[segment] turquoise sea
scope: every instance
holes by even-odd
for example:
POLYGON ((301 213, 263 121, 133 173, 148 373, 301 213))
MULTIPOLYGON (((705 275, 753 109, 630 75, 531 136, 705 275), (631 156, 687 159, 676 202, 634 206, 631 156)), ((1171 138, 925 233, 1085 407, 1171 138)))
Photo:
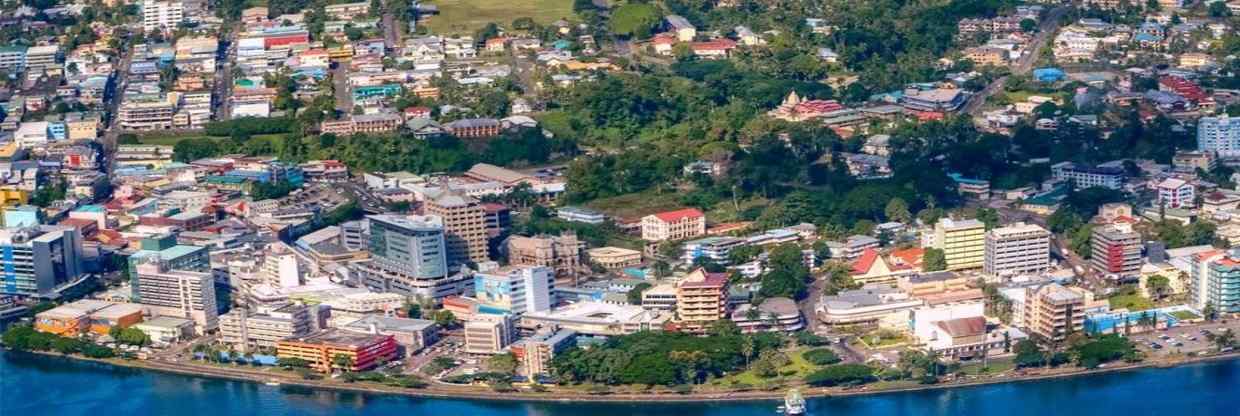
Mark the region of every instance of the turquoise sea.
MULTIPOLYGON (((159 373, 22 353, 0 353, 0 416, 58 415, 67 416, 138 415, 213 416, 248 415, 402 415, 481 416, 531 415, 550 416, 671 415, 678 416, 715 415, 775 415, 775 402, 664 404, 651 403, 607 404, 532 403, 431 399, 316 390, 159 373)), ((872 415, 983 415, 987 416, 1140 415, 1240 416, 1240 359, 1165 369, 1150 369, 1063 379, 951 389, 840 398, 814 399, 809 401, 810 415, 833 416, 872 415)))

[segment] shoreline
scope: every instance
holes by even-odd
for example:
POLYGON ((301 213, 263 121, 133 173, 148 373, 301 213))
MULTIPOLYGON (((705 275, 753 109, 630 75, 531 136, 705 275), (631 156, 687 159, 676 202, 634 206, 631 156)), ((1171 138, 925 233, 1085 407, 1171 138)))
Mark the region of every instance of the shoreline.
MULTIPOLYGON (((225 368, 210 365, 115 359, 99 359, 45 352, 26 352, 34 355, 63 358, 138 370, 150 370, 164 373, 239 381, 263 384, 272 381, 285 385, 315 389, 438 399, 549 403, 600 403, 633 404, 641 402, 678 403, 782 401, 786 390, 721 393, 698 393, 680 394, 663 392, 639 393, 614 393, 605 395, 567 394, 563 392, 541 393, 514 392, 502 393, 491 391, 489 387, 471 386, 454 387, 433 383, 422 389, 403 388, 373 384, 346 383, 329 379, 317 380, 306 380, 284 374, 266 374, 243 367, 225 368)), ((833 387, 822 388, 800 387, 802 395, 807 398, 850 397, 949 389, 1089 376, 1156 368, 1170 368, 1200 363, 1240 359, 1240 351, 1231 353, 1164 361, 1156 361, 1116 365, 1094 370, 1080 369, 1004 377, 990 377, 985 379, 881 389, 860 388, 844 389, 833 387)))

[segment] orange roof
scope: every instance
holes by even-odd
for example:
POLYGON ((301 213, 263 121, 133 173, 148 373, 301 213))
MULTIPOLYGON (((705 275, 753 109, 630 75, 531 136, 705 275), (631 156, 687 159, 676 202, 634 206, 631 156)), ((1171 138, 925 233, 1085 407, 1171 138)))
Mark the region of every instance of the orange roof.
POLYGON ((695 208, 687 208, 679 210, 664 212, 654 214, 659 220, 666 222, 677 222, 687 218, 699 218, 705 215, 699 210, 695 208))
POLYGON ((1197 260, 1203 260, 1218 255, 1223 254, 1223 250, 1219 250, 1215 249, 1216 250, 1212 250, 1201 252, 1194 255, 1197 260))
POLYGON ((900 264, 897 266, 903 268, 920 268, 923 260, 925 249, 918 247, 901 250, 897 250, 890 253, 890 257, 898 259, 900 264))
POLYGON ((873 248, 869 248, 864 250, 861 256, 852 263, 852 274, 862 274, 867 273, 876 261, 877 261, 879 254, 877 250, 873 248))
POLYGON ((709 41, 701 42, 694 42, 691 46, 694 51, 708 51, 729 50, 737 47, 737 43, 730 39, 722 38, 709 41))

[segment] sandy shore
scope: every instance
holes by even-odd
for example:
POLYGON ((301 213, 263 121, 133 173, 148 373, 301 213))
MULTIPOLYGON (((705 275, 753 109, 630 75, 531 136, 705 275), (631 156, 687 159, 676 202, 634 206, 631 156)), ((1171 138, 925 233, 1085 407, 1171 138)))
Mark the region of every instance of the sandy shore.
MULTIPOLYGON (((157 361, 112 359, 100 360, 68 355, 72 359, 108 364, 120 367, 143 369, 191 376, 210 377, 260 383, 270 382, 310 388, 382 394, 394 394, 427 398, 541 402, 633 402, 638 401, 681 402, 781 400, 786 391, 755 391, 724 393, 699 393, 679 394, 667 392, 636 393, 614 393, 606 395, 593 395, 556 389, 546 393, 516 392, 499 394, 484 386, 451 386, 433 383, 424 389, 411 389, 367 383, 347 383, 333 379, 305 380, 295 375, 262 371, 243 366, 231 367, 192 363, 172 363, 157 361)), ((1166 368, 1196 363, 1240 358, 1240 351, 1226 354, 1127 364, 1112 364, 1106 368, 1091 370, 1075 368, 1026 371, 1025 374, 1002 377, 991 376, 985 378, 909 387, 876 389, 871 386, 852 388, 823 388, 799 387, 805 397, 838 397, 932 390, 1094 375, 1151 368, 1166 368)), ((65 356, 55 353, 42 353, 53 356, 65 356)))

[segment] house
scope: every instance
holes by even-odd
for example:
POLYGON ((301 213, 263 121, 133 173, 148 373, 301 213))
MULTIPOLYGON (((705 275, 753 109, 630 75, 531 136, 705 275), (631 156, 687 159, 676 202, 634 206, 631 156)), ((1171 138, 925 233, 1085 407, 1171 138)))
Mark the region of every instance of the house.
POLYGON ((657 55, 669 56, 673 54, 673 47, 677 40, 675 35, 667 33, 661 33, 654 36, 650 43, 653 50, 657 55))
POLYGON ((703 42, 694 42, 690 45, 694 55, 706 59, 726 59, 729 55, 731 51, 737 47, 736 41, 724 38, 721 38, 703 42))
POLYGON ((677 40, 684 42, 690 42, 697 36, 696 27, 691 24, 688 20, 681 16, 677 15, 665 15, 665 21, 667 30, 675 35, 677 40))

